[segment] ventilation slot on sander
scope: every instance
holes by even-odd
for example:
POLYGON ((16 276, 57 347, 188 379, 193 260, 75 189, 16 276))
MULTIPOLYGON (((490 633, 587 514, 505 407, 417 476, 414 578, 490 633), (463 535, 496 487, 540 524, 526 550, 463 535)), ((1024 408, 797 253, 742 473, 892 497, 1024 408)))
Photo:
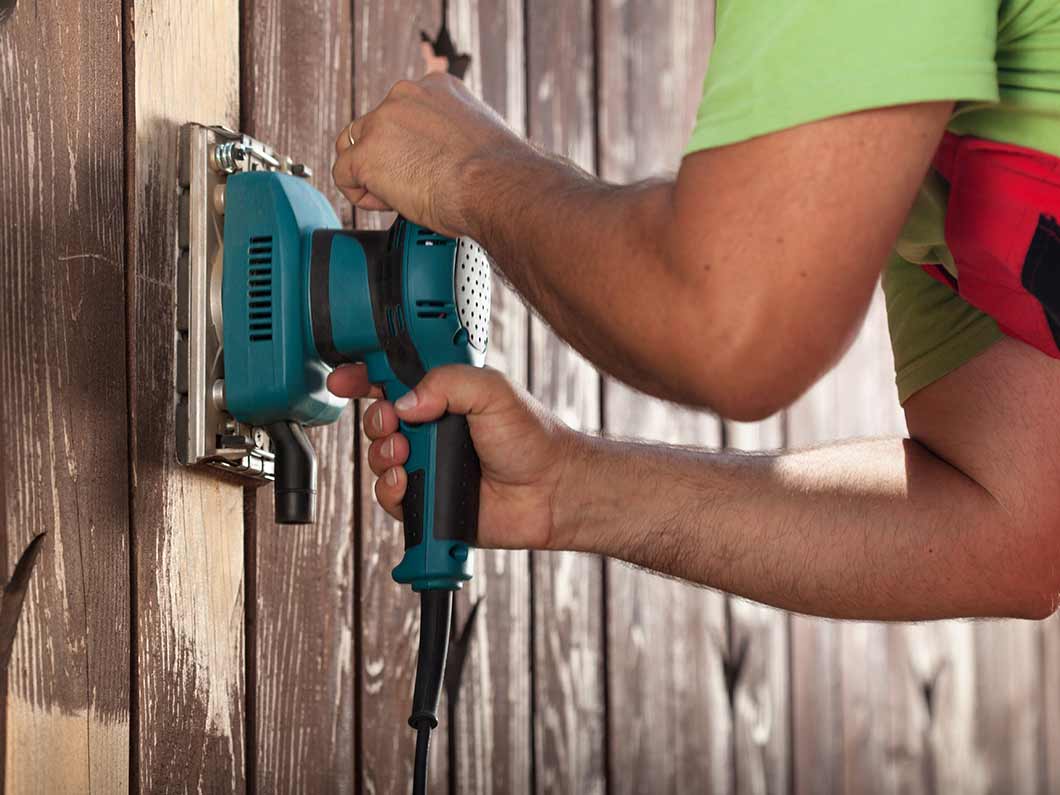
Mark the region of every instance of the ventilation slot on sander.
POLYGON ((273 337, 272 294, 273 283, 272 236, 256 236, 250 238, 248 249, 248 268, 247 272, 249 333, 250 340, 256 342, 271 341, 273 337))

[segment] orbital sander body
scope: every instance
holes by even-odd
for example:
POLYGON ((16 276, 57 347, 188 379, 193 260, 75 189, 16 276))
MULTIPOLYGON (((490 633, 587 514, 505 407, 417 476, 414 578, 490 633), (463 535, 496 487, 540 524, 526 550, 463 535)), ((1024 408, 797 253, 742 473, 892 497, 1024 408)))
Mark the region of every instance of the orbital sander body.
MULTIPOLYGON (((301 427, 336 421, 345 403, 326 390, 325 379, 332 368, 347 362, 365 361, 370 381, 382 385, 386 398, 393 401, 414 387, 430 369, 450 363, 482 365, 488 336, 490 292, 489 264, 484 252, 470 241, 450 239, 399 218, 389 231, 344 231, 327 200, 304 180, 283 173, 256 171, 230 176, 225 194, 223 291, 222 295, 226 406, 237 420, 267 429, 276 447, 276 513, 279 523, 312 522, 316 465, 301 427)), ((417 590, 458 588, 469 577, 478 510, 479 465, 464 416, 448 415, 436 422, 400 427, 411 443, 404 511, 405 556, 393 572, 394 579, 417 590)))
MULTIPOLYGON (((214 466, 275 483, 276 521, 281 524, 306 524, 315 520, 316 460, 304 428, 335 422, 349 402, 328 392, 325 379, 335 366, 364 361, 370 378, 392 401, 414 388, 430 369, 449 364, 483 365, 490 320, 490 266, 486 253, 473 241, 449 239, 399 217, 388 231, 345 231, 326 198, 306 181, 310 171, 249 136, 225 128, 188 124, 181 130, 181 216, 176 318, 177 387, 176 428, 178 457, 183 464, 214 466)), ((403 504, 405 552, 392 577, 421 593, 420 647, 409 724, 417 730, 414 792, 425 792, 429 735, 435 726, 447 651, 454 591, 470 578, 477 527, 480 469, 465 416, 447 414, 435 422, 399 426, 409 441, 408 482, 403 504)))

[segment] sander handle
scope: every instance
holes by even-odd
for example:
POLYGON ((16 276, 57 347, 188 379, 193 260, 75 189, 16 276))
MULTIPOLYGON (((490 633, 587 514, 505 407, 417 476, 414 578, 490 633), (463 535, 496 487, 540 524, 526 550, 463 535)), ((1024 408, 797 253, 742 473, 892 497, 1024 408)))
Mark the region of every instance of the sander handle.
MULTIPOLYGON (((409 441, 410 453, 405 465, 407 485, 403 502, 405 553, 392 575, 396 581, 410 585, 417 591, 433 589, 455 590, 472 577, 472 548, 476 545, 481 473, 480 461, 474 448, 466 416, 448 413, 435 421, 419 424, 399 423, 399 430, 409 441)), ((382 383, 386 400, 395 400, 410 389, 397 380, 382 383)))

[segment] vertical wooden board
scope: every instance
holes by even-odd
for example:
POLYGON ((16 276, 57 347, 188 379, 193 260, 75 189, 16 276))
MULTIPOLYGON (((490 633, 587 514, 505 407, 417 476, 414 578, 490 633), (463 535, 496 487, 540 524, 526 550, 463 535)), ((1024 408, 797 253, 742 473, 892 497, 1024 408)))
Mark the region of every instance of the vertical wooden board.
MULTIPOLYGON (((362 455, 358 478, 362 507, 357 569, 360 621, 360 777, 365 793, 405 793, 410 785, 415 736, 407 724, 412 693, 419 629, 419 599, 406 587, 394 583, 389 573, 403 555, 402 527, 379 509, 374 499, 374 478, 362 455)), ((418 78, 423 72, 419 34, 422 29, 432 33, 440 27, 440 4, 434 0, 391 0, 356 4, 354 22, 354 110, 358 115, 368 112, 382 100, 393 83, 402 78, 418 78)), ((442 789, 447 773, 445 731, 435 731, 432 741, 431 787, 442 789)), ((392 221, 392 214, 358 213, 357 222, 361 228, 386 228, 392 221)))
MULTIPOLYGON (((533 555, 534 760, 536 788, 543 792, 603 793, 606 781, 605 760, 606 724, 604 694, 602 610, 602 563, 596 556, 556 553, 533 555)), ((586 170, 594 170, 594 46, 592 4, 589 0, 535 4, 527 19, 528 135, 536 144, 565 156, 586 170)), ((599 377, 595 370, 535 317, 531 321, 530 387, 533 394, 570 426, 592 431, 599 427, 599 377)))
MULTIPOLYGON (((614 793, 673 792, 729 793, 733 791, 733 724, 726 684, 725 663, 727 641, 725 595, 612 561, 607 561, 608 709, 610 755, 609 786, 614 793)), ((605 425, 609 433, 674 444, 719 447, 721 437, 718 419, 647 397, 609 379, 605 383, 605 425)))
MULTIPOLYGON (((799 792, 931 792, 957 782, 961 791, 982 791, 982 771, 971 732, 965 731, 974 699, 974 677, 969 663, 976 657, 971 633, 950 622, 919 626, 823 621, 794 616, 792 620, 792 683, 794 791, 799 792)), ((904 433, 904 424, 893 383, 893 368, 882 298, 878 292, 856 341, 839 365, 788 412, 788 444, 797 447, 839 439, 904 433)))
MULTIPOLYGON (((790 750, 791 746, 790 723, 789 616, 784 612, 743 599, 728 596, 728 657, 732 667, 730 686, 733 728, 734 790, 739 794, 789 792, 791 779, 790 750)), ((784 446, 784 417, 779 415, 759 423, 726 423, 726 443, 729 448, 749 452, 777 450, 784 446)))
POLYGON ((1043 778, 1043 790, 1049 793, 1060 792, 1060 614, 1055 614, 1043 624, 1041 630, 1042 646, 1041 650, 1042 670, 1042 698, 1043 720, 1041 749, 1044 763, 1043 778))
POLYGON ((0 445, 6 460, 0 472, 0 576, 7 579, 29 541, 41 531, 48 534, 29 584, 3 697, 6 727, 0 783, 6 792, 117 791, 128 788, 129 708, 128 460, 125 374, 121 4, 114 1, 91 5, 22 4, 0 28, 0 153, 6 166, 0 170, 0 445))
MULTIPOLYGON (((725 682, 726 617, 724 596, 608 561, 607 588, 610 788, 616 792, 732 792, 733 728, 725 682)), ((693 123, 712 42, 713 12, 712 3, 654 0, 647 2, 612 2, 597 5, 599 150, 600 173, 605 180, 622 183, 675 173, 693 123)), ((604 379, 606 432, 678 444, 720 446, 720 423, 708 415, 677 408, 604 379)))
MULTIPOLYGON (((267 792, 352 792, 356 784, 356 757, 354 743, 355 687, 353 640, 353 530, 356 495, 355 450, 356 412, 351 406, 335 425, 309 432, 319 461, 317 523, 306 527, 280 526, 273 521, 273 488, 258 489, 254 533, 255 592, 247 597, 254 611, 254 775, 257 788, 267 792)), ((243 129, 313 169, 312 183, 327 195, 347 224, 352 216, 351 206, 335 188, 331 176, 335 137, 352 118, 352 18, 349 4, 322 0, 245 0, 243 30, 243 129)))
MULTIPOLYGON (((530 604, 528 554, 523 551, 482 550, 476 553, 474 579, 459 593, 456 606, 457 624, 462 627, 472 604, 483 599, 460 688, 460 700, 454 725, 450 727, 451 758, 456 758, 455 791, 463 793, 528 793, 530 784, 530 604)), ((523 67, 523 0, 450 0, 447 23, 458 49, 473 56, 465 82, 521 133, 525 130, 525 73, 523 67)), ((520 298, 497 277, 493 286, 492 318, 487 363, 525 386, 528 354, 527 311, 520 298)))
POLYGON ((1042 738, 1045 729, 1043 711, 1042 625, 1028 621, 1009 620, 997 622, 978 622, 975 628, 976 741, 982 752, 988 778, 988 791, 1027 795, 1044 791, 1046 762, 1043 758, 1042 738))
POLYGON ((180 468, 175 453, 174 321, 178 223, 177 140, 179 127, 189 121, 238 126, 238 5, 191 0, 136 0, 128 10, 126 80, 133 101, 127 131, 131 276, 129 280, 133 483, 134 581, 137 615, 136 673, 138 692, 138 733, 133 752, 137 786, 146 791, 204 789, 236 791, 244 789, 243 493, 240 483, 222 480, 210 471, 180 468))

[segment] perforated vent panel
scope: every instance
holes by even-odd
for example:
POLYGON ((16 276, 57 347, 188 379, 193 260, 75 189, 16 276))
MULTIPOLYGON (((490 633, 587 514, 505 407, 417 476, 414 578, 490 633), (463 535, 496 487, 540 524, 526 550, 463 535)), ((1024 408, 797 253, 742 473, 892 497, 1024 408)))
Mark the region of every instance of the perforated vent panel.
POLYGON ((491 268, 488 256, 483 248, 469 238, 461 238, 457 245, 454 273, 454 292, 459 320, 468 333, 472 347, 482 352, 486 350, 489 335, 491 300, 491 268))

